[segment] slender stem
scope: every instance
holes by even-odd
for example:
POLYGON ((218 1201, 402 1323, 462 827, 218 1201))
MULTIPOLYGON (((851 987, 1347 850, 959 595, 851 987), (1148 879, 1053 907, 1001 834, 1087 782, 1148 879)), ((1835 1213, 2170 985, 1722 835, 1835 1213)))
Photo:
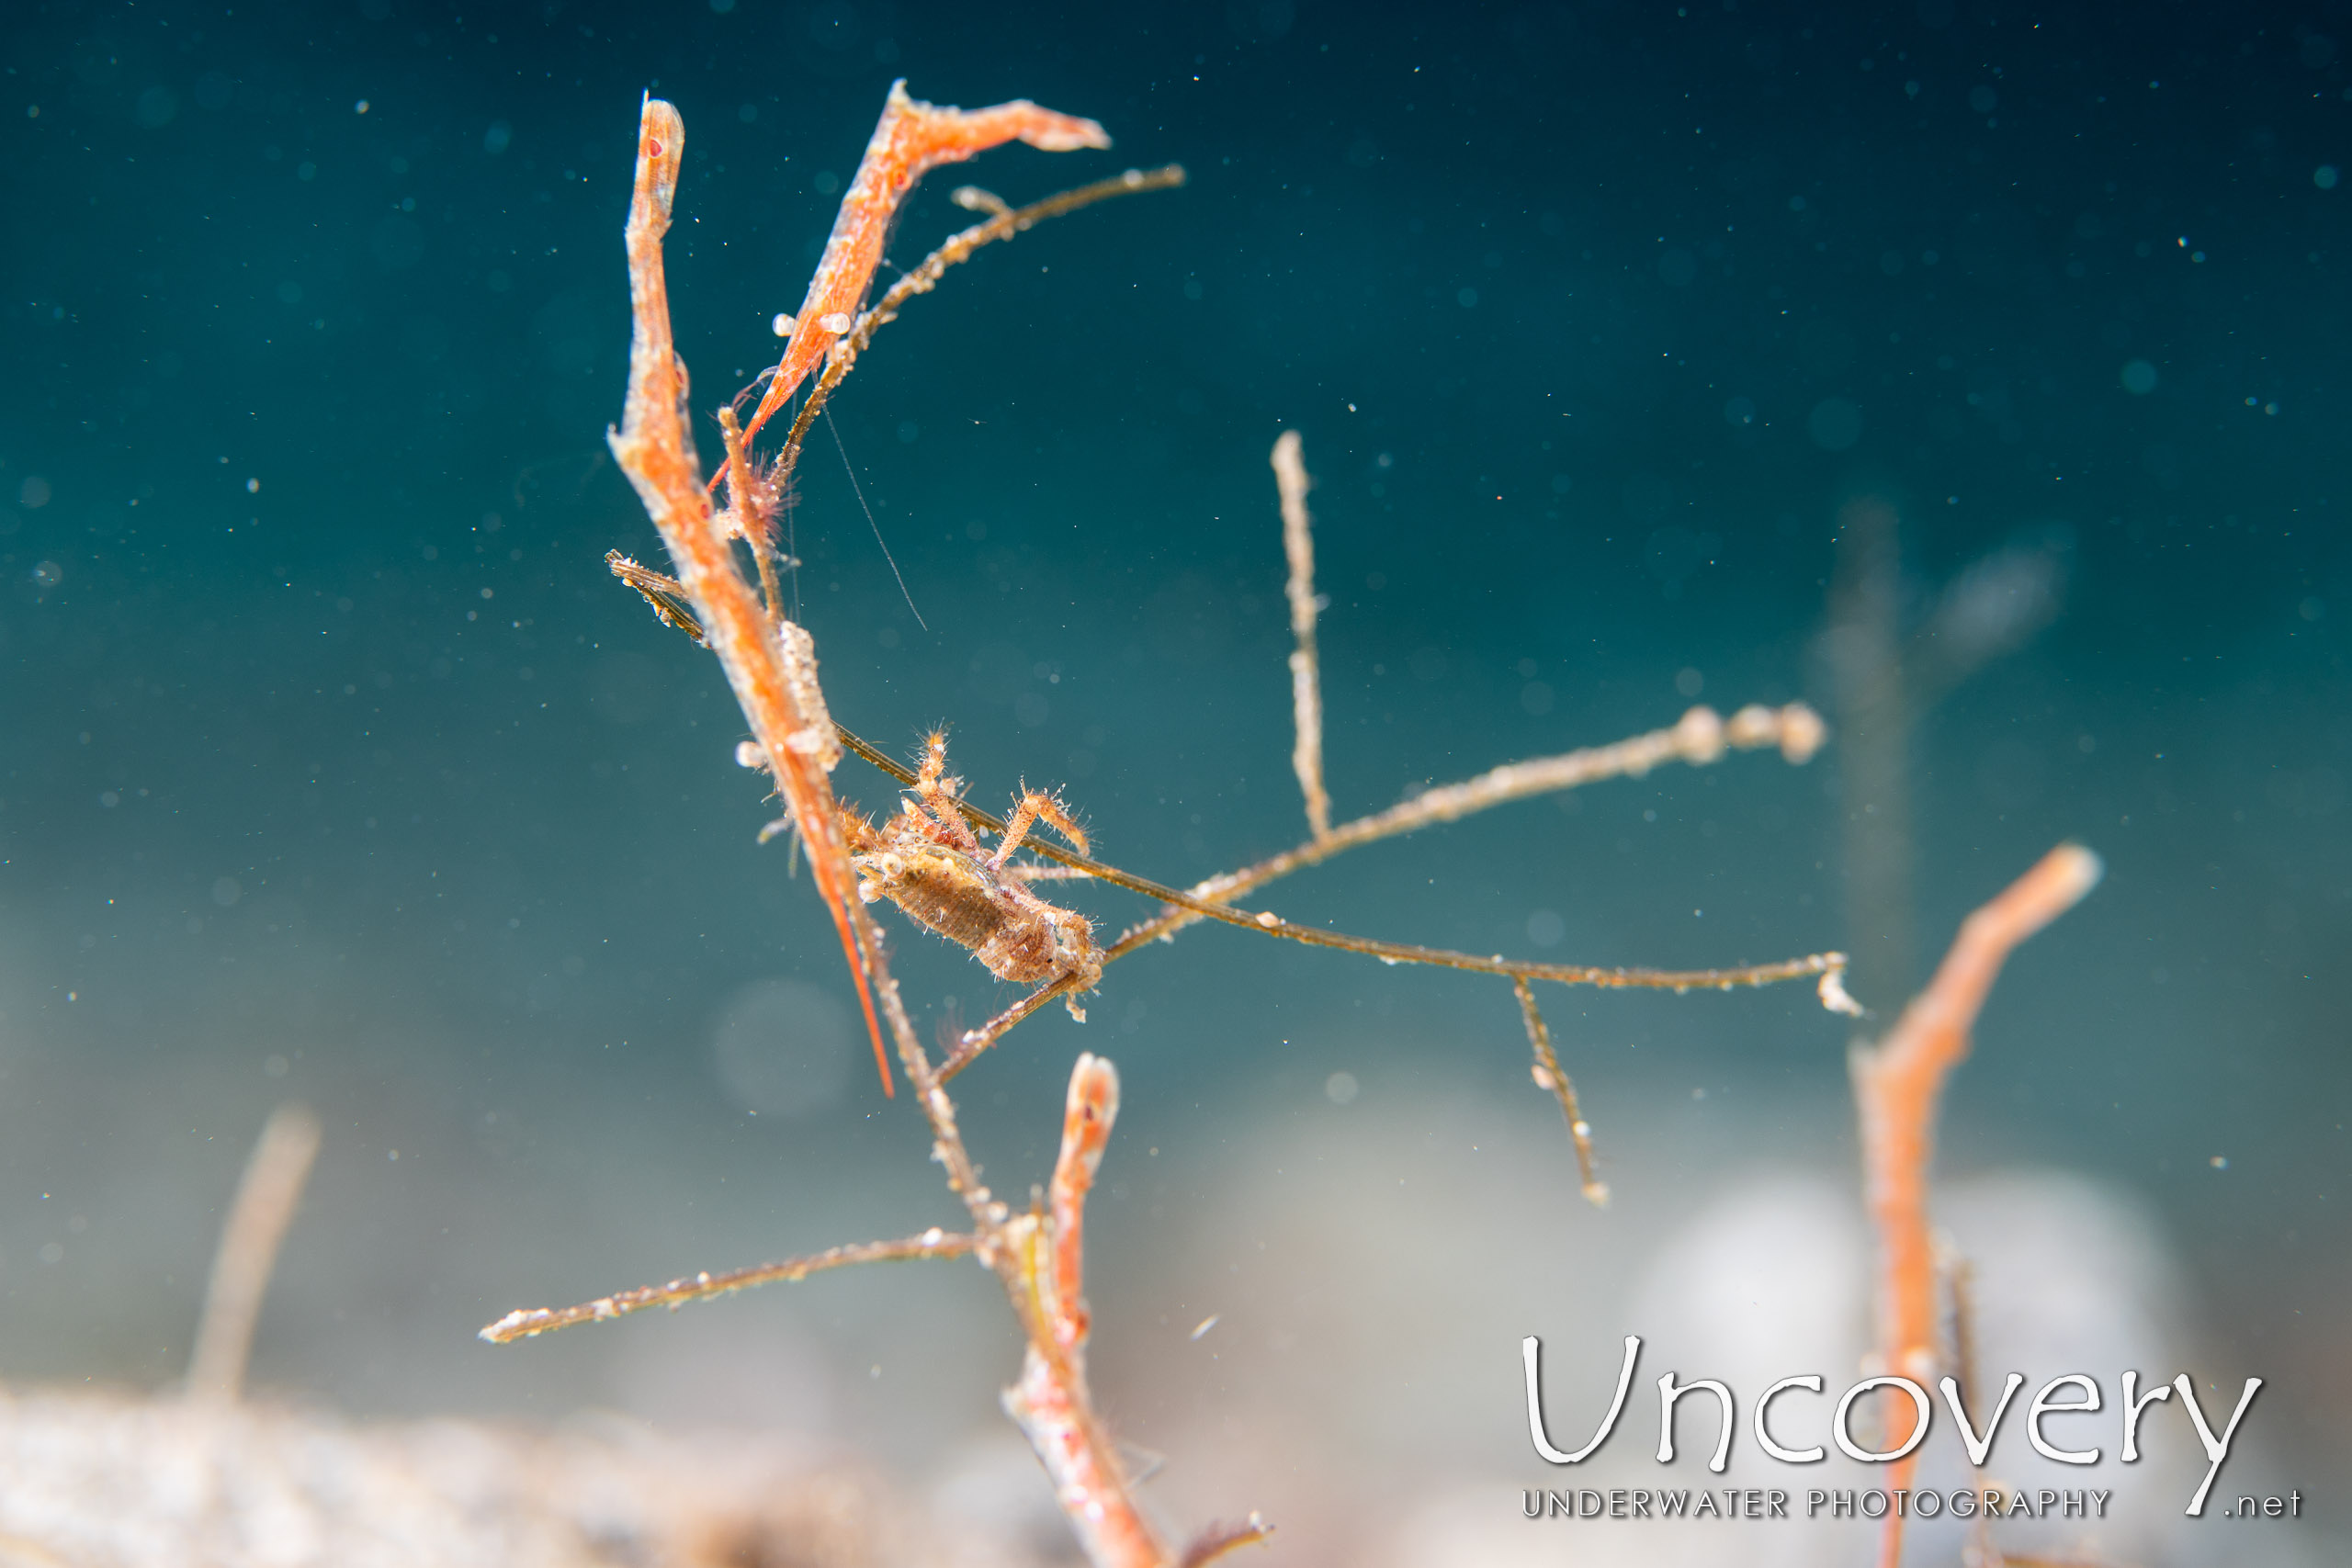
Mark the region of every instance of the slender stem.
POLYGON ((319 1117, 304 1105, 289 1103, 274 1110, 249 1157, 217 1247, 187 1382, 190 1400, 232 1405, 241 1393, 258 1314, 283 1239, 296 1212, 323 1134, 319 1117))
POLYGON ((1305 500, 1310 482, 1303 459, 1302 440, 1297 431, 1285 431, 1272 447, 1272 465, 1276 476, 1288 570, 1285 585, 1295 647, 1288 660, 1293 681, 1295 739, 1293 764, 1301 787, 1312 838, 1318 841, 1329 837, 1329 800, 1323 776, 1322 718, 1316 630, 1318 604, 1315 592, 1312 523, 1305 500))
POLYGON ((1241 1547, 1264 1541, 1273 1536, 1274 1529, 1254 1511, 1242 1522, 1236 1524, 1215 1523, 1208 1527, 1190 1543, 1179 1562, 1179 1568, 1201 1568, 1241 1547))
MULTIPOLYGON (((1664 762, 1713 763, 1729 749, 1748 750, 1775 745, 1792 764, 1808 761, 1826 737, 1819 716, 1801 703, 1776 710, 1751 704, 1724 722, 1709 707, 1694 707, 1672 728, 1647 732, 1614 743, 1498 767, 1462 783, 1429 789, 1396 806, 1338 827, 1325 839, 1310 841, 1248 867, 1196 884, 1190 895, 1197 901, 1219 904, 1363 844, 1453 820, 1505 803, 1616 777, 1641 776, 1664 762)), ((1167 937, 1204 914, 1193 904, 1182 904, 1125 933, 1110 951, 1106 962, 1145 942, 1167 937)))
POLYGON ((479 1337, 492 1344, 505 1344, 580 1324, 610 1321, 655 1306, 673 1308, 773 1282, 797 1282, 812 1274, 858 1263, 966 1257, 977 1247, 977 1238, 971 1235, 944 1232, 935 1227, 915 1237, 835 1247, 825 1251, 714 1274, 707 1271, 656 1286, 640 1287, 561 1309, 518 1309, 480 1330, 479 1337))
POLYGON ((939 1069, 942 1083, 950 1080, 997 1043, 1004 1035, 1069 987, 1068 979, 1045 984, 979 1028, 963 1032, 939 1069))
POLYGON ((1552 1092, 1560 1104, 1576 1152, 1583 1196, 1597 1208, 1607 1205, 1608 1187, 1597 1179, 1589 1125, 1584 1118, 1573 1083, 1560 1064, 1528 980, 1515 976, 1514 987, 1535 1060, 1531 1073, 1536 1085, 1552 1092))
MULTIPOLYGON (((1882 1044, 1854 1050, 1849 1064, 1860 1114, 1867 1207, 1877 1235, 1880 1352, 1886 1372, 1931 1386, 1942 1361, 1937 1348, 1937 1267, 1926 1201, 1936 1122, 1944 1080, 1969 1053, 1972 1026, 2010 951, 2082 898, 2101 877, 2099 857, 2079 845, 2065 843, 2055 848, 1996 898, 1970 914, 1927 989, 1911 1001, 1882 1044)), ((1912 1435, 1917 1414, 1905 1391, 1894 1389, 1886 1404, 1889 1446, 1898 1447, 1912 1435)), ((1901 1557, 1901 1518, 1890 1514, 1882 1536, 1882 1568, 1894 1568, 1901 1557)), ((1917 1458, 1916 1452, 1894 1462, 1885 1480, 1889 1490, 1907 1485, 1917 1458)))
MULTIPOLYGON (((789 482, 809 430, 881 327, 895 321, 907 300, 934 288, 948 268, 969 259, 980 248, 1026 231, 1037 223, 1111 197, 1180 187, 1186 180, 1182 166, 1171 164, 1151 171, 1129 170, 1121 175, 1057 194, 1021 209, 1001 210, 987 220, 958 231, 893 285, 831 344, 823 372, 791 423, 773 472, 779 485, 789 482)), ((773 381, 760 418, 764 419, 775 385, 773 381)))
MULTIPOLYGON (((1946 1253, 1943 1270, 1951 1302, 1953 1358, 1960 1387, 1973 1395, 1979 1386, 1973 1264, 1954 1247, 1946 1253)), ((1993 1542, 1988 1517, 1980 1508, 1970 1529, 1973 1568, 2001 1568, 2002 1559, 1993 1542)), ((1981 1486, 1984 1478, 1982 1465, 1972 1465, 1975 1483, 1981 1486)))

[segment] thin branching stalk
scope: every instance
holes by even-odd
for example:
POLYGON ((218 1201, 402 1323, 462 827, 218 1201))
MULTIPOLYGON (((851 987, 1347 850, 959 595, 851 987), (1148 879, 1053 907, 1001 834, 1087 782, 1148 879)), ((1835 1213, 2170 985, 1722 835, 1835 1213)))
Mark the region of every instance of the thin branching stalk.
POLYGON ((974 1235, 933 1228, 919 1235, 898 1240, 853 1244, 764 1264, 716 1273, 705 1271, 660 1285, 637 1288, 560 1309, 520 1309, 481 1329, 479 1337, 492 1344, 506 1344, 578 1324, 613 1321, 650 1307, 675 1308, 769 1283, 797 1282, 815 1273, 861 1263, 959 1258, 970 1255, 977 1246, 974 1235))
POLYGON ((1100 124, 1019 100, 974 112, 911 100, 902 80, 893 84, 873 136, 839 209, 833 229, 791 330, 791 339, 746 427, 746 437, 754 436, 827 352, 849 333, 865 298, 899 206, 927 172, 1017 139, 1046 152, 1108 148, 1111 141, 1100 124))
POLYGON ((1178 1562, 1178 1568, 1201 1568, 1242 1547, 1261 1542, 1272 1537, 1273 1529, 1254 1510, 1241 1522, 1233 1524, 1215 1523, 1204 1529, 1187 1548, 1178 1562))
MULTIPOLYGON (((2065 842, 2053 850, 1996 897, 1970 914, 1926 990, 1914 998, 1879 1045, 1856 1047, 1849 1063, 1860 1122, 1866 1202, 1878 1243, 1876 1270, 1881 1360, 1886 1372, 1931 1390, 1946 1362, 1938 1347, 1938 1267, 1928 1213, 1928 1189, 1941 1090, 1950 1073, 1969 1055, 1973 1024, 2009 953, 2086 896, 2102 875, 2099 857, 2079 845, 2065 842)), ((1892 1452, 1912 1438, 1917 1413, 1905 1392, 1896 1387, 1886 1402, 1886 1440, 1892 1452)), ((1882 1535, 1881 1568, 1897 1568, 1903 1545, 1901 1518, 1890 1514, 1882 1535)), ((1889 1490, 1908 1486, 1917 1461, 1916 1450, 1893 1462, 1884 1483, 1889 1490)))
POLYGON ((1066 989, 1068 981, 1040 987, 979 1027, 961 1032, 939 1068, 942 1081, 947 1081, 957 1076, 1016 1026, 1036 1012, 1066 989))
POLYGON ((1554 1094, 1561 1108, 1576 1151, 1583 1196, 1597 1208, 1607 1205, 1608 1186, 1598 1179, 1589 1122, 1585 1120, 1574 1085, 1559 1062, 1532 988, 1525 977, 1513 977, 1514 991, 1521 1010, 1534 1059, 1531 1076, 1537 1086, 1554 1094))
MULTIPOLYGON (((1792 764, 1808 761, 1826 737, 1824 724, 1810 707, 1799 702, 1775 710, 1751 704, 1725 721, 1708 706, 1692 707, 1673 728, 1646 732, 1613 743, 1498 766, 1466 781, 1429 789, 1388 808, 1340 825, 1329 834, 1238 870, 1206 879, 1188 890, 1191 900, 1220 905, 1351 849, 1525 798, 1619 777, 1639 777, 1668 762, 1711 765, 1731 750, 1778 749, 1792 764)), ((1204 915, 1188 904, 1171 908, 1123 934, 1105 957, 1117 957, 1147 942, 1165 938, 1204 915)), ((1788 974, 1817 974, 1829 965, 1797 960, 1788 974)), ((1555 978, 1529 968, 1531 978, 1555 978)))
POLYGON ((1150 171, 1134 170, 1061 193, 1020 209, 1011 209, 989 193, 966 186, 955 193, 962 205, 992 210, 992 218, 957 232, 889 288, 831 348, 823 373, 791 424, 773 473, 777 485, 789 482, 809 430, 881 327, 896 320, 902 307, 916 295, 932 291, 948 269, 967 260, 982 247, 1025 232, 1038 223, 1112 197, 1175 188, 1186 183, 1182 166, 1172 164, 1150 171))

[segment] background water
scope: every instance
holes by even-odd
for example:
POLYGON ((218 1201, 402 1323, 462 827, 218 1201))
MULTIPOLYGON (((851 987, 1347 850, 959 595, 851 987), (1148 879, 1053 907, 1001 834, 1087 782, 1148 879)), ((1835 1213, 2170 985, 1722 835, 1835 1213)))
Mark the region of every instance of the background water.
MULTIPOLYGON (((5 27, 0 572, 0 1375, 164 1387, 181 1371, 224 1198, 267 1108, 299 1096, 327 1116, 326 1151, 262 1325, 256 1378, 356 1411, 557 1415, 585 1404, 817 1431, 924 1477, 990 1473, 1013 1341, 987 1281, 965 1268, 843 1278, 510 1351, 470 1339, 499 1311, 951 1219, 911 1110, 877 1094, 825 919, 772 843, 716 669, 605 575, 603 551, 660 548, 600 439, 619 409, 628 324, 618 235, 640 91, 679 103, 690 148, 669 255, 680 343, 707 409, 773 355, 889 83, 969 106, 1023 95, 1107 125, 1112 155, 1002 151, 930 181, 894 243, 902 265, 962 220, 944 193, 967 178, 1022 200, 1128 165, 1182 161, 1190 187, 1087 211, 981 255, 884 334, 836 405, 840 443, 929 629, 910 615, 824 432, 802 466, 799 595, 838 717, 893 748, 943 720, 978 797, 1064 781, 1108 859, 1181 883, 1295 840, 1272 439, 1296 427, 1316 476, 1330 782, 1343 817, 1491 764, 1668 724, 1690 702, 1838 701, 1828 622, 1842 517, 1894 518, 1906 628, 1972 561, 2010 547, 2057 599, 2056 617, 1916 714, 1898 779, 1912 818, 1913 931, 1856 989, 1888 1009, 1967 909, 2066 836, 2108 857, 2109 882, 2012 964, 1950 1096, 1941 1168, 1999 1238, 2056 1227, 2006 1298, 2030 1320, 2053 1269, 2119 1246, 2093 1325, 2149 1314, 2149 1374, 2272 1378, 2224 1485, 2302 1486, 2321 1517, 2250 1546, 2162 1495, 2136 1509, 2142 1561, 2339 1548, 2348 1469, 2345 800, 2344 292, 2352 22, 2340 6, 2070 13, 1939 0, 1873 15, 1761 4, 1370 10, 1272 0, 1151 12, 886 5, 475 8, 368 0, 307 8, 27 5, 5 27)), ((1071 1055, 1114 1055, 1127 1100, 1097 1212, 1098 1379, 1121 1431, 1172 1459, 1158 1493, 1180 1517, 1266 1506, 1301 1562, 1466 1539, 1553 1477, 1521 1438, 1515 1338, 1607 1348, 1648 1311, 1737 1293, 1672 1269, 1730 1192, 1786 1192, 1782 1283, 1855 1241, 1844 1028, 1798 987, 1726 997, 1545 997, 1609 1159, 1617 1206, 1587 1212, 1504 990, 1216 931, 1114 966, 1083 1025, 1043 1016, 969 1080, 967 1131, 1001 1190, 1043 1179, 1071 1055)), ((1359 854, 1267 896, 1285 916, 1429 943, 1588 961, 1698 964, 1858 945, 1841 737, 1806 769, 1751 755, 1532 803, 1359 854)), ((893 919, 911 996, 975 1017, 1015 993, 893 919)), ((1845 1305, 1822 1357, 1834 1383, 1864 1321, 1858 1280, 1845 1305)), ((835 783, 871 807, 892 792, 854 760, 835 783)), ((1076 896, 1114 930, 1135 900, 1076 896)))

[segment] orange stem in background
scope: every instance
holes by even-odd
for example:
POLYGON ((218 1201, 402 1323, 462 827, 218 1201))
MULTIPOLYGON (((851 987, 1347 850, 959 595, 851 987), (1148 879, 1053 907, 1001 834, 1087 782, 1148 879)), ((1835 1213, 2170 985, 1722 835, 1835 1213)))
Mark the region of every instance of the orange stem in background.
MULTIPOLYGON (((1947 1077, 1969 1055, 1973 1025, 2008 953, 2086 895, 2102 874, 2101 860, 2086 848, 2068 843, 2058 846, 2001 894, 1969 915, 1927 989, 1915 998, 1881 1044, 1855 1049, 1849 1064, 1860 1113, 1867 1207, 1877 1236, 1880 1348, 1886 1373, 1907 1378, 1932 1392, 1944 1359, 1938 1353, 1938 1269, 1926 1205, 1940 1094, 1947 1077)), ((1897 1449, 1912 1437, 1917 1413, 1904 1390, 1890 1389, 1886 1448, 1897 1449)), ((1901 1517, 1888 1515, 1882 1538, 1881 1568, 1897 1568, 1902 1551, 1901 1517)), ((1907 1487, 1918 1458, 1916 1450, 1890 1467, 1887 1488, 1907 1487)))
POLYGON ((1022 99, 973 112, 911 100, 902 80, 893 84, 886 107, 842 206, 823 254, 792 328, 791 339, 743 433, 747 443, 797 389, 835 342, 847 335, 864 304, 898 209, 926 172, 1014 140, 1051 152, 1109 148, 1111 140, 1097 122, 1051 111, 1022 99))

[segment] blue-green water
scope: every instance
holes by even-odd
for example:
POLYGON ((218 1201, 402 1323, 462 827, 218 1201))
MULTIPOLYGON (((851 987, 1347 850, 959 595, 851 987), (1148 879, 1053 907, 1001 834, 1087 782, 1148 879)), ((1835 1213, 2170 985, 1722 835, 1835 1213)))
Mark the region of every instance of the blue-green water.
MULTIPOLYGON (((257 1349, 256 1375, 360 1410, 559 1413, 584 1402, 809 1427, 899 1456, 916 1472, 992 1418, 1011 1341, 981 1280, 895 1274, 492 1353, 471 1330, 517 1303, 550 1301, 951 1218, 904 1100, 888 1106, 836 1031, 800 1049, 814 1102, 750 1115, 781 978, 849 996, 837 948, 732 759, 740 725, 708 658, 655 623, 600 559, 660 547, 605 453, 629 325, 619 242, 639 93, 681 107, 689 155, 669 254, 681 349, 707 412, 776 351, 771 317, 793 308, 891 79, 939 102, 1026 96, 1102 120, 1113 154, 1023 150, 934 176, 909 208, 892 259, 908 265, 964 218, 945 192, 967 179, 1022 200, 1126 166, 1178 161, 1185 188, 1057 220, 959 269, 879 338, 835 406, 840 444, 929 628, 919 627, 820 430, 802 468, 797 590, 836 715, 878 742, 951 725, 956 766, 982 801, 1062 782, 1102 854, 1185 883, 1294 842, 1283 567, 1266 450, 1295 427, 1315 476, 1330 784, 1343 817, 1411 787, 1669 723, 1693 698, 1810 699, 1840 722, 1832 645, 1840 515, 1870 496, 1897 521, 1901 570, 1884 581, 1901 633, 1937 622, 1948 583, 2014 547, 2055 605, 1934 703, 1899 742, 1915 973, 1958 919, 2060 838, 2090 843, 2110 866, 2083 908, 2020 953, 1955 1084, 1943 1146, 1953 1175, 2057 1168, 2143 1208, 2177 1266, 2173 1308, 2210 1377, 2278 1379, 2264 1409, 2278 1485, 2343 1477, 2351 1393, 2342 1218, 2347 900, 2344 504, 2346 188, 2352 155, 2340 15, 2318 10, 2047 14, 1935 0, 1900 13, 1623 5, 1395 12, 1293 4, 1156 11, 929 6, 38 6, 5 26, 6 245, 0 254, 0 1376, 162 1384, 177 1373, 234 1173, 267 1107, 298 1096, 330 1124, 257 1349), (693 1360, 695 1345, 769 1346, 757 1375, 693 1360)), ((1615 1302, 1576 1258, 1633 1257, 1711 1190, 1775 1163, 1849 1184, 1846 1030, 1799 989, 1680 999, 1551 993, 1620 1206, 1576 1210, 1549 1100, 1528 1087, 1514 1009, 1491 983, 1199 931, 1110 970, 1088 1023, 1057 1014, 967 1080, 971 1137, 1006 1190, 1043 1177, 1069 1057, 1091 1047, 1119 1061, 1128 1100, 1101 1206, 1105 1397, 1140 1443, 1249 1426, 1267 1404, 1428 1430, 1369 1434, 1320 1495, 1373 1508, 1382 1467, 1507 1479, 1533 1467, 1520 1445, 1511 1337, 1568 1295, 1615 1302), (1447 1314, 1383 1316, 1383 1285, 1301 1263, 1312 1235, 1370 1223, 1226 1179, 1341 1146, 1368 1172, 1436 1158, 1434 1128, 1468 1126, 1559 1182, 1486 1183, 1464 1144, 1451 1207, 1403 1221, 1393 1268, 1487 1237, 1446 1269, 1530 1248, 1548 1270, 1462 1354, 1476 1388, 1409 1370, 1447 1314), (1263 1287, 1269 1362, 1228 1384, 1168 1368, 1270 1245, 1301 1280, 1263 1287)), ((1742 757, 1531 804, 1366 852, 1268 896, 1281 913, 1362 932, 1480 951, 1594 962, 1702 964, 1869 943, 1856 929, 1841 738, 1806 769, 1742 757)), ((1017 994, 894 923, 910 995, 970 1018, 1017 994)), ((888 783, 853 761, 835 782, 870 808, 888 783)), ((1141 906, 1074 894, 1114 931, 1141 906)))

